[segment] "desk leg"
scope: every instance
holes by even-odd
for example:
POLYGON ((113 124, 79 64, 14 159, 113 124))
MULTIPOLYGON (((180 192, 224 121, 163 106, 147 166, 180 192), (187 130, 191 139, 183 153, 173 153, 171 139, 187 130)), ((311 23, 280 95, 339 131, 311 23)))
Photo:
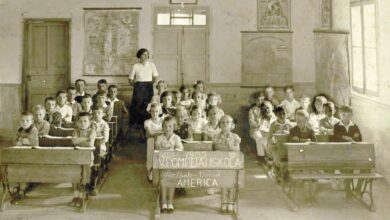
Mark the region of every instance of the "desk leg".
POLYGON ((371 179, 370 178, 369 183, 370 187, 369 185, 370 190, 369 188, 370 203, 369 207, 370 211, 376 211, 375 204, 374 206, 373 191, 373 181, 375 180, 371 179))
POLYGON ((3 185, 3 189, 1 197, 0 211, 1 211, 5 210, 6 206, 6 198, 9 193, 9 190, 7 189, 7 185, 4 181, 2 184, 3 185))
POLYGON ((375 204, 374 206, 373 191, 373 183, 374 179, 365 179, 364 182, 363 187, 360 189, 356 188, 356 190, 352 195, 359 201, 364 205, 371 211, 376 211, 375 204), (368 194, 369 198, 369 202, 364 201, 364 195, 367 194, 368 194), (368 192, 367 190, 367 186, 369 187, 368 192))
POLYGON ((80 212, 84 213, 86 210, 88 204, 87 201, 86 189, 86 185, 84 184, 80 184, 80 191, 82 198, 81 197, 82 202, 81 200, 80 212))
POLYGON ((235 219, 237 220, 241 220, 241 216, 239 214, 239 192, 240 184, 239 186, 240 180, 240 170, 236 171, 236 180, 234 196, 234 205, 233 214, 235 215, 235 219))
POLYGON ((297 210, 298 212, 298 206, 296 200, 296 181, 291 179, 290 180, 290 186, 288 194, 290 205, 292 209, 292 211, 296 212, 297 210))
POLYGON ((155 215, 155 220, 160 220, 161 213, 160 204, 160 187, 161 186, 157 185, 156 190, 156 200, 155 215))

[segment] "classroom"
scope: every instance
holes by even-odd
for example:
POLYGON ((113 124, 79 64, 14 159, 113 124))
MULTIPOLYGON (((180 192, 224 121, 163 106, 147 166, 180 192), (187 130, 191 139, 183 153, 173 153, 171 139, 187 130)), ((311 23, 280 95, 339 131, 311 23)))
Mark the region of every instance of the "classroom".
POLYGON ((390 1, 386 0, 52 0, 0 0, 0 183, 0 219, 122 219, 147 220, 238 219, 242 220, 273 219, 365 219, 381 220, 389 219, 390 199, 390 135, 390 1))

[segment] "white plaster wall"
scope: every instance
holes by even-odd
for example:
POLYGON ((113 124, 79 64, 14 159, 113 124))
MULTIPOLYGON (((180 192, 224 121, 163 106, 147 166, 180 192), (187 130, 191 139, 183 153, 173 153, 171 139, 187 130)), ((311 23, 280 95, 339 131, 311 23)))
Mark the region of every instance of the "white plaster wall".
MULTIPOLYGON (((153 49, 153 33, 152 10, 154 5, 168 5, 168 0, 60 0, 2 0, 0 10, 0 83, 21 84, 23 20, 27 18, 71 18, 71 79, 83 78, 92 83, 96 82, 101 77, 82 77, 82 70, 84 43, 83 7, 142 7, 140 14, 139 46, 153 49)), ((210 52, 210 71, 212 83, 240 83, 241 75, 241 36, 240 31, 245 30, 257 31, 257 0, 199 0, 199 5, 210 6, 211 15, 210 52)), ((314 82, 314 40, 312 31, 315 27, 315 9, 318 0, 292 0, 292 13, 293 47, 293 82, 314 82)), ((108 80, 114 82, 126 82, 125 77, 113 77, 108 80)))

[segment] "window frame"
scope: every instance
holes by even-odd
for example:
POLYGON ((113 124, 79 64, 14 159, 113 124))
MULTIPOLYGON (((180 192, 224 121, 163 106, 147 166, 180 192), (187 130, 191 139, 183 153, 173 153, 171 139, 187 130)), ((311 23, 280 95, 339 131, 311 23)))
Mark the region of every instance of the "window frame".
POLYGON ((155 7, 154 10, 154 21, 153 23, 155 27, 160 28, 180 28, 184 27, 199 28, 208 28, 210 24, 210 12, 208 7, 194 6, 187 6, 187 4, 184 8, 179 6, 159 7, 155 7), (194 22, 194 12, 198 11, 202 9, 205 13, 206 17, 206 24, 204 25, 195 25, 194 22), (169 13, 170 17, 169 18, 169 25, 159 25, 158 22, 158 14, 160 13, 169 13), (175 18, 190 18, 191 20, 191 25, 176 25, 172 24, 172 20, 175 18), (190 16, 188 17, 178 17, 173 15, 173 14, 178 12, 178 10, 183 10, 183 12, 191 11, 190 12, 190 16))
POLYGON ((350 46, 351 56, 351 84, 352 90, 360 94, 369 96, 378 97, 380 88, 379 84, 380 80, 379 67, 379 48, 378 43, 379 45, 378 39, 379 41, 378 34, 378 5, 376 0, 351 0, 350 5, 350 27, 351 31, 350 38, 351 42, 350 46), (376 61, 377 91, 374 91, 367 88, 367 84, 366 63, 366 49, 365 40, 364 9, 364 5, 374 5, 375 11, 375 35, 376 43, 375 47, 376 53, 376 61), (360 7, 360 12, 361 38, 362 58, 361 63, 362 61, 363 83, 363 88, 358 87, 354 85, 354 73, 353 69, 354 63, 353 48, 353 44, 352 37, 353 39, 352 22, 352 7, 360 7))

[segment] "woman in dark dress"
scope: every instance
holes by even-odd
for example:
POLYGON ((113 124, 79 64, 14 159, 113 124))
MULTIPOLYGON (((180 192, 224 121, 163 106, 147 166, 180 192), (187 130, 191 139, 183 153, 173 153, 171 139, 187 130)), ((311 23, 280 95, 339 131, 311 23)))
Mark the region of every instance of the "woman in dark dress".
POLYGON ((147 106, 150 102, 154 94, 153 85, 157 78, 158 74, 156 67, 153 63, 149 61, 149 52, 146 48, 142 48, 138 50, 136 57, 139 59, 139 62, 133 65, 132 71, 129 76, 129 82, 132 87, 133 85, 133 94, 132 101, 130 107, 130 126, 134 126, 141 131, 141 141, 145 141, 144 122, 147 118, 148 114, 146 110, 147 106))

